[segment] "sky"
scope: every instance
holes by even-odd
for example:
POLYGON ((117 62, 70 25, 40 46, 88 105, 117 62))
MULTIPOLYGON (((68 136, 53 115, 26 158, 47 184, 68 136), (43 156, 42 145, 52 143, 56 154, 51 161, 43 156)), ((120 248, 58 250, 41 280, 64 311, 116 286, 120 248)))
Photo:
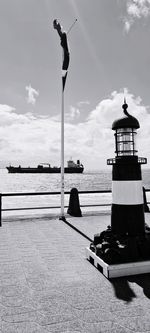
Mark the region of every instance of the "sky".
POLYGON ((60 165, 61 128, 60 124, 61 104, 61 81, 62 51, 58 34, 53 27, 53 20, 58 19, 66 33, 77 18, 77 20, 68 35, 68 40, 70 52, 70 62, 64 95, 65 115, 65 164, 70 157, 74 160, 80 159, 86 170, 99 170, 107 168, 107 159, 115 156, 115 146, 114 133, 111 129, 113 121, 123 116, 122 106, 125 95, 128 105, 128 111, 140 121, 137 140, 138 155, 148 159, 147 168, 150 162, 150 96, 149 92, 150 82, 149 68, 150 64, 150 45, 149 41, 150 25, 150 0, 33 0, 0 0, 0 165, 7 164, 30 166, 45 162, 54 165, 60 165))

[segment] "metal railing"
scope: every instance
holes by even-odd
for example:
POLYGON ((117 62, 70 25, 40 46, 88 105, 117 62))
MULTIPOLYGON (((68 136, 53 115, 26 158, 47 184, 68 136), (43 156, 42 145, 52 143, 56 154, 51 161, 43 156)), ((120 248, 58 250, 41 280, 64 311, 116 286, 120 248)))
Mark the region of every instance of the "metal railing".
MULTIPOLYGON (((20 196, 18 197, 29 196, 56 196, 61 194, 61 192, 17 192, 13 193, 13 192, 11 193, 0 193, 0 226, 2 226, 2 212, 15 211, 31 210, 50 209, 60 209, 60 205, 58 206, 48 206, 24 207, 3 208, 2 207, 2 199, 6 197, 15 197, 20 196)), ((100 191, 78 191, 79 194, 94 194, 111 193, 111 191, 109 190, 102 190, 100 191)), ((82 207, 93 207, 108 206, 111 204, 88 204, 84 205, 79 205, 82 207)), ((70 191, 65 191, 65 195, 70 195, 70 191)), ((69 206, 65 206, 66 209, 69 206)))
MULTIPOLYGON (((45 206, 39 207, 41 206, 35 207, 24 207, 6 208, 2 209, 2 199, 3 197, 30 196, 41 196, 48 195, 52 196, 59 195, 62 193, 60 192, 19 192, 13 193, 0 193, 0 228, 2 225, 2 212, 11 211, 31 210, 48 209, 58 209, 60 208, 60 204, 59 206, 45 206)), ((111 190, 98 190, 94 191, 90 190, 92 191, 78 191, 79 194, 102 194, 111 193, 111 190)), ((103 203, 101 204, 90 204, 80 205, 80 207, 96 207, 107 206, 111 206, 111 204, 107 203, 103 203)), ((70 191, 67 191, 63 194, 67 195, 70 195, 70 191)), ((145 192, 150 192, 150 189, 145 189, 145 192)), ((147 202, 147 204, 150 204, 150 202, 147 202)), ((65 206, 65 208, 68 208, 68 206, 65 206)))

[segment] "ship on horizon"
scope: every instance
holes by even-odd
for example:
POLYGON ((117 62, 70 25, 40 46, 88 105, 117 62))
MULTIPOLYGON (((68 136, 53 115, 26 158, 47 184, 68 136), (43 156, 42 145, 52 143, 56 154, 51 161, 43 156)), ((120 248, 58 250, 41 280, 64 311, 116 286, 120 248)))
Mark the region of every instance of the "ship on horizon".
MULTIPOLYGON (((21 165, 17 166, 19 167, 11 166, 11 165, 5 168, 8 170, 8 173, 60 173, 61 171, 61 167, 56 167, 58 166, 50 167, 52 166, 48 163, 42 163, 35 167, 21 167, 21 165)), ((69 160, 68 162, 67 160, 67 167, 64 168, 64 172, 67 173, 83 173, 84 169, 83 163, 82 165, 78 159, 76 164, 73 160, 69 160)))

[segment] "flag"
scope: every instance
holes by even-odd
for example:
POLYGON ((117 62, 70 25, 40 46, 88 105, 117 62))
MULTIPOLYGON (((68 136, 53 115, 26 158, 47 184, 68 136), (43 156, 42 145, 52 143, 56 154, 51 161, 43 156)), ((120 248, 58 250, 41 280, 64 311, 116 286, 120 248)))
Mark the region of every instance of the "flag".
POLYGON ((65 87, 65 84, 67 76, 69 64, 70 56, 68 48, 67 36, 65 32, 63 32, 61 38, 61 45, 63 49, 63 56, 62 71, 62 75, 63 91, 65 87))
POLYGON ((63 30, 62 32, 62 28, 60 24, 57 20, 54 20, 53 23, 54 29, 56 29, 60 37, 61 43, 61 45, 63 49, 63 54, 62 71, 62 80, 63 92, 64 90, 66 81, 68 70, 70 58, 69 48, 68 47, 67 35, 63 30))

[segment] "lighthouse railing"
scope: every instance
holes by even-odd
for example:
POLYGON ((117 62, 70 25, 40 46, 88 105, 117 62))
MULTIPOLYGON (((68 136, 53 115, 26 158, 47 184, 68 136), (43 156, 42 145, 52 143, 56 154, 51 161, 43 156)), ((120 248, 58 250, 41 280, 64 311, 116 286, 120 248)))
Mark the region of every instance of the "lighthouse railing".
MULTIPOLYGON (((147 164, 147 158, 142 157, 138 157, 138 163, 141 164, 147 164)), ((107 165, 111 165, 116 164, 116 158, 109 158, 111 159, 107 159, 107 165)), ((128 155, 127 156, 128 158, 128 155)))

